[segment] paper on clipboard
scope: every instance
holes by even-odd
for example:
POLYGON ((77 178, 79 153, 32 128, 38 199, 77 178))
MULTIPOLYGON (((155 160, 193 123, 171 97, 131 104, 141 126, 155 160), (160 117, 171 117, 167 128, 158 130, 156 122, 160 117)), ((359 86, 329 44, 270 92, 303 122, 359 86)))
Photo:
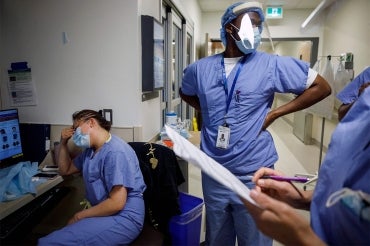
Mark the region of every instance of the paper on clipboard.
POLYGON ((217 162, 208 156, 202 151, 187 140, 170 127, 166 125, 165 127, 167 134, 174 144, 173 151, 180 157, 198 167, 204 172, 211 177, 237 194, 241 197, 258 206, 254 200, 250 196, 250 189, 246 186, 238 179, 228 170, 217 162))

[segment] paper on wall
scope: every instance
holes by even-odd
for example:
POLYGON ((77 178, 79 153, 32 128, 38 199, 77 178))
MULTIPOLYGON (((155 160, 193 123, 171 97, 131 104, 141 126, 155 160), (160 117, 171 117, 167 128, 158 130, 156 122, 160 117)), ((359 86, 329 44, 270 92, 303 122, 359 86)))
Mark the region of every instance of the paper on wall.
POLYGON ((10 106, 32 106, 37 105, 37 100, 35 82, 32 78, 31 69, 23 69, 21 70, 8 70, 8 89, 10 101, 10 106))
POLYGON ((250 189, 246 186, 238 179, 228 170, 217 162, 208 156, 202 151, 176 132, 176 131, 166 125, 165 127, 168 137, 173 141, 174 145, 173 149, 176 155, 191 163, 201 169, 205 173, 240 196, 241 197, 258 206, 255 202, 250 196, 250 189))

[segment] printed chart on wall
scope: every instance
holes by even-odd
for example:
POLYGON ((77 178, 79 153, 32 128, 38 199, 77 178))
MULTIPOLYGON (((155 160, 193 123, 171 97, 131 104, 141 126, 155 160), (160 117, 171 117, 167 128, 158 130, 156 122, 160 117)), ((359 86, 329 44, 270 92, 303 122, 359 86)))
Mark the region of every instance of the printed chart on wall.
POLYGON ((36 93, 35 84, 32 77, 31 69, 27 67, 27 62, 18 62, 11 64, 11 70, 8 70, 8 89, 10 102, 11 106, 30 106, 37 105, 37 100, 36 93))

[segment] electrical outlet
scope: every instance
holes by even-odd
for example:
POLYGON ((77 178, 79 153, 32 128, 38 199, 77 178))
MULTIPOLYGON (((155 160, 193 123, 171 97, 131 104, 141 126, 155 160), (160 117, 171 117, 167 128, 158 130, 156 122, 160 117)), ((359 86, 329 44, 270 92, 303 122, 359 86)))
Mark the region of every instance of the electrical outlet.
POLYGON ((107 121, 111 122, 112 126, 113 124, 113 114, 112 109, 103 109, 103 116, 107 121))

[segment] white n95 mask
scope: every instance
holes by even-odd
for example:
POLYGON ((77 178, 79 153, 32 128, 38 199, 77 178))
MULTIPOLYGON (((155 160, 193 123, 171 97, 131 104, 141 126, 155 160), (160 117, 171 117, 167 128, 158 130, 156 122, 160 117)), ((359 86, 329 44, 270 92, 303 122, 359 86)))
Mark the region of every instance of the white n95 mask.
POLYGON ((241 40, 237 40, 231 35, 240 51, 245 54, 248 54, 254 52, 260 44, 261 40, 260 32, 258 27, 253 27, 250 19, 248 14, 245 14, 242 19, 240 27, 240 29, 235 26, 231 23, 230 24, 237 29, 239 29, 238 34, 241 40))

